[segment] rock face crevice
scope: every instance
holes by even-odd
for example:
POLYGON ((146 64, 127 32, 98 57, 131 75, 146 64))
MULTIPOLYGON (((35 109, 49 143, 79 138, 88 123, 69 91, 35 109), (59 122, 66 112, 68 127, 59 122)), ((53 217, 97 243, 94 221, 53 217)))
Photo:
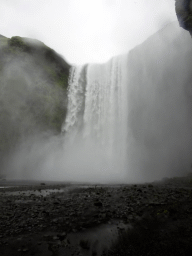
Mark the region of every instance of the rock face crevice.
POLYGON ((186 30, 188 30, 192 37, 192 1, 190 0, 176 0, 175 5, 176 13, 180 26, 186 30))

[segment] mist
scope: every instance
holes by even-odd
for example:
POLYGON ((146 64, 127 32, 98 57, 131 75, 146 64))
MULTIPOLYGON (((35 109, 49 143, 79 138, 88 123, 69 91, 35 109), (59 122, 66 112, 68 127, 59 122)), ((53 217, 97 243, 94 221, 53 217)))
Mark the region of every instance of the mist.
POLYGON ((191 122, 191 77, 190 73, 191 59, 191 39, 188 33, 180 28, 176 22, 170 24, 150 38, 147 41, 130 52, 129 59, 128 69, 131 75, 129 79, 130 83, 128 100, 129 104, 129 120, 131 136, 131 141, 129 153, 129 162, 134 176, 139 179, 151 180, 158 179, 165 177, 181 176, 191 171, 191 155, 192 151, 191 122))
MULTIPOLYGON (((0 64, 0 124, 0 161, 1 165, 0 170, 0 174, 7 176, 9 172, 13 172, 9 166, 15 154, 21 150, 21 145, 27 144, 28 139, 33 137, 32 144, 35 143, 37 137, 40 136, 60 134, 61 125, 66 114, 67 101, 66 100, 66 90, 63 86, 64 76, 67 71, 65 65, 65 61, 51 51, 48 47, 46 48, 44 44, 37 41, 32 41, 28 39, 26 44, 25 39, 17 38, 8 39, 2 37, 0 42, 2 47, 0 50, 1 57, 0 64), (59 75, 61 71, 63 75, 60 79, 59 75), (55 57, 57 60, 57 66, 54 62, 55 57), (2 40, 6 43, 2 46, 2 40), (52 56, 51 61, 48 59, 52 56)), ((23 173, 22 169, 20 174, 15 171, 13 177, 22 178, 23 173)))
POLYGON ((136 47, 127 54, 114 57, 105 64, 89 64, 84 66, 72 67, 68 89, 68 100, 60 88, 55 88, 54 92, 67 109, 67 116, 63 114, 61 125, 57 131, 44 119, 44 112, 49 110, 49 117, 54 113, 58 100, 44 101, 35 90, 44 92, 48 90, 48 95, 52 95, 53 84, 49 81, 41 70, 36 68, 33 62, 28 60, 24 65, 19 59, 8 64, 4 73, 4 87, 2 87, 1 101, 9 117, 9 124, 4 126, 6 131, 12 125, 11 133, 16 132, 22 134, 12 148, 3 158, 3 172, 8 179, 27 179, 78 182, 111 183, 119 183, 148 182, 161 179, 165 177, 181 176, 191 171, 192 136, 191 127, 192 94, 190 69, 192 61, 191 57, 191 39, 187 32, 181 29, 176 22, 168 25, 160 31, 149 38, 142 44, 136 47), (33 99, 33 108, 29 108, 29 103, 33 99))

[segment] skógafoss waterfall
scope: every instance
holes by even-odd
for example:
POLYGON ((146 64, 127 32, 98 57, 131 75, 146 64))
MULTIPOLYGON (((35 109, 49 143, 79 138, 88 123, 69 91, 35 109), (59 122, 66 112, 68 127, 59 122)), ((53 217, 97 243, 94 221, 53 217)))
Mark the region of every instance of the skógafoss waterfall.
POLYGON ((67 115, 62 126, 62 134, 57 134, 44 132, 25 139, 14 152, 8 165, 8 172, 11 178, 23 177, 30 179, 55 180, 85 182, 123 182, 127 183, 151 181, 167 177, 183 175, 190 169, 192 152, 191 113, 192 107, 191 94, 191 69, 192 57, 191 39, 189 35, 179 28, 177 24, 171 24, 161 31, 154 35, 142 44, 136 47, 125 55, 115 57, 104 64, 90 64, 82 66, 75 66, 71 68, 68 90, 68 100, 67 115))
POLYGON ((62 130, 65 134, 65 143, 67 148, 72 147, 71 153, 77 150, 78 155, 73 160, 77 162, 77 168, 82 169, 82 174, 86 181, 86 172, 94 172, 93 176, 100 176, 99 181, 123 181, 125 173, 127 169, 127 161, 128 117, 128 107, 127 105, 128 95, 126 79, 126 56, 119 56, 113 58, 105 64, 89 64, 89 65, 73 67, 70 75, 68 95, 68 113, 64 124, 62 130), (77 160, 78 156, 82 159, 77 160), (85 170, 85 177, 83 174, 85 170))

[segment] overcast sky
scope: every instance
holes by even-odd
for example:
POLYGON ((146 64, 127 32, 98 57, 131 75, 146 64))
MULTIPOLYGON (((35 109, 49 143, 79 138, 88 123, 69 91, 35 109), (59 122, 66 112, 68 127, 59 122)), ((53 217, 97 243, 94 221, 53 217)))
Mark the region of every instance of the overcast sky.
POLYGON ((78 64, 83 64, 89 62, 105 62, 113 56, 127 52, 136 45, 141 43, 148 37, 170 22, 176 20, 176 16, 174 6, 174 0, 0 0, 0 34, 7 37, 18 36, 34 38, 43 42, 47 45, 52 48, 65 57, 68 62, 78 64))

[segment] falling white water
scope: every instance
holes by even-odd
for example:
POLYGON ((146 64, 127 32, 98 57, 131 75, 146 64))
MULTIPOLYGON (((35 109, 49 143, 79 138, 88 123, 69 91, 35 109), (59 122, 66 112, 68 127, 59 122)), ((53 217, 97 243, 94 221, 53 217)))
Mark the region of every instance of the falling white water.
POLYGON ((70 133, 72 135, 71 131, 72 129, 74 133, 77 133, 79 127, 78 123, 80 123, 80 112, 82 111, 84 99, 84 86, 81 80, 81 75, 83 67, 79 66, 77 67, 72 67, 70 71, 69 81, 68 96, 68 113, 64 124, 62 130, 64 132, 70 133))
POLYGON ((62 130, 65 132, 65 147, 66 151, 74 152, 73 165, 72 169, 78 168, 82 175, 94 177, 100 176, 100 181, 123 181, 127 166, 126 160, 127 158, 127 146, 128 124, 127 112, 128 113, 127 101, 126 64, 126 56, 119 56, 112 59, 105 64, 91 64, 87 66, 79 67, 73 67, 71 71, 68 94, 68 113, 62 130))

